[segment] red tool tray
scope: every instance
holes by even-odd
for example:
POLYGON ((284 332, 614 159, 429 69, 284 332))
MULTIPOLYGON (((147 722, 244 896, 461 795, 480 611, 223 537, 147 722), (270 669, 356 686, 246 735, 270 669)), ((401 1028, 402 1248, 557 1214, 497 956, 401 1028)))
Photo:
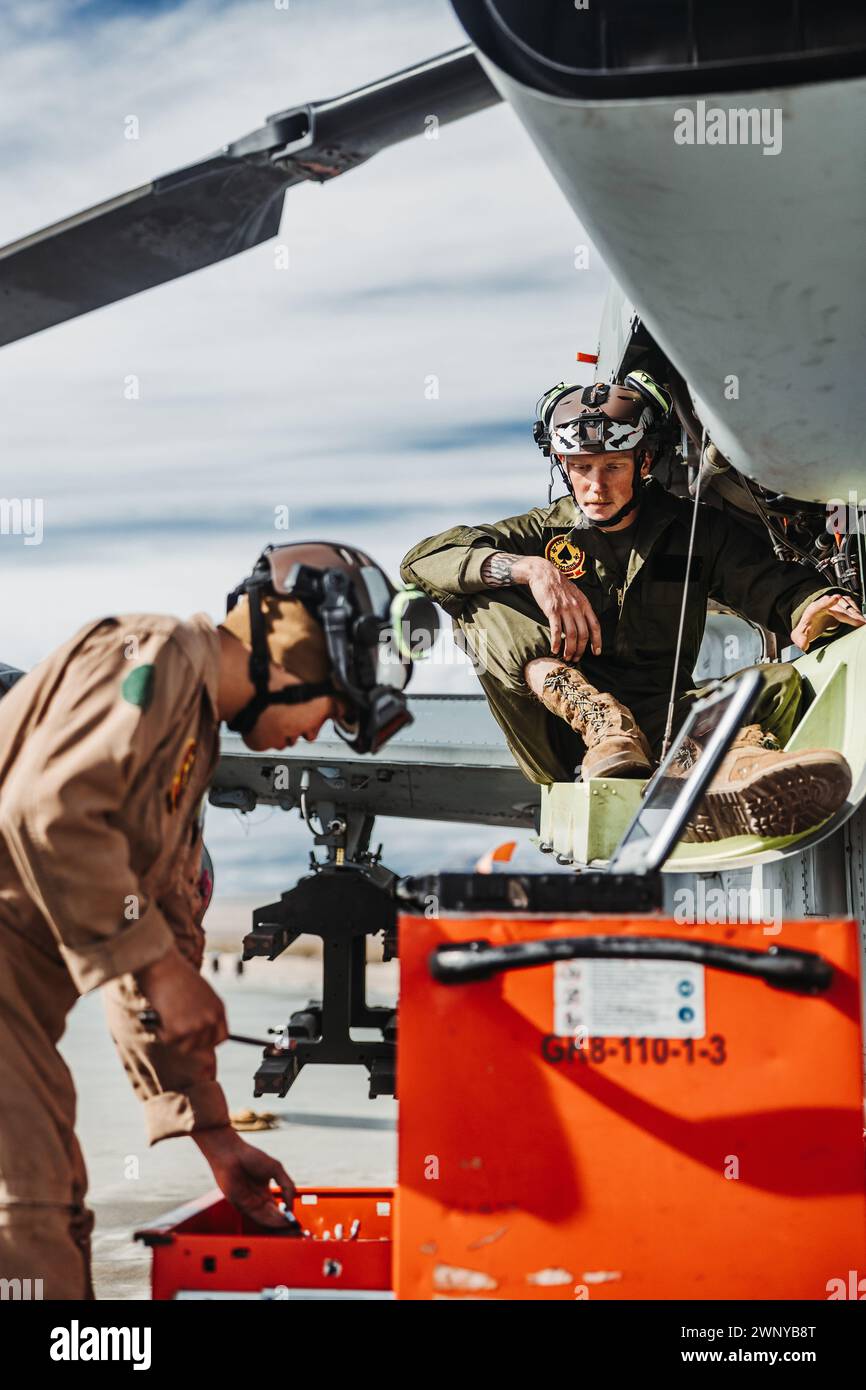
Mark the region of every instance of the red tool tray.
POLYGON ((306 1290, 313 1297, 389 1296, 391 1288, 391 1229, 394 1192, 392 1188, 298 1188, 293 1210, 306 1234, 302 1237, 263 1230, 243 1217, 218 1190, 172 1211, 152 1225, 135 1232, 135 1238, 150 1246, 152 1254, 152 1299, 165 1300, 182 1295, 255 1294, 276 1299, 304 1296, 306 1290), (359 1224, 354 1238, 349 1235, 356 1220, 359 1224))

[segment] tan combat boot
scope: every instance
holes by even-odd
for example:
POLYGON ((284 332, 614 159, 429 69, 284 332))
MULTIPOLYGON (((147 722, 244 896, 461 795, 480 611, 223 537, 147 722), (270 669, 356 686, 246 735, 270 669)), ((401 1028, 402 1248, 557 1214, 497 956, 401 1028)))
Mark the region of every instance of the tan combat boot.
MULTIPOLYGON (((835 813, 844 802, 852 783, 851 769, 843 756, 834 750, 807 750, 785 753, 773 735, 764 733, 758 724, 743 726, 731 746, 683 838, 688 842, 712 842, 729 837, 747 835, 769 838, 798 834, 813 828, 835 813)), ((672 776, 685 776, 699 755, 699 748, 689 740, 689 746, 680 750, 677 763, 671 770, 672 776)))
POLYGON ((650 747, 631 712, 608 693, 598 692, 575 667, 561 666, 547 676, 544 682, 541 699, 546 708, 563 719, 581 736, 586 748, 582 764, 581 775, 583 782, 593 778, 648 778, 652 770, 652 755, 650 747))

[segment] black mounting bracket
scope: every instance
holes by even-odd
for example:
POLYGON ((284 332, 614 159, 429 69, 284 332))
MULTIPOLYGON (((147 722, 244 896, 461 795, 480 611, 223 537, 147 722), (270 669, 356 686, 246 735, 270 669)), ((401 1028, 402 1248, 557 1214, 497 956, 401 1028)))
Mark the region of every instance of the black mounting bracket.
POLYGON ((293 1013, 280 1033, 280 1042, 265 1049, 254 1079, 254 1095, 273 1094, 284 1097, 305 1065, 315 1063, 364 1065, 369 1072, 371 1097, 396 1094, 396 1009, 369 1005, 366 998, 366 938, 382 933, 385 961, 396 956, 397 906, 394 891, 396 877, 366 850, 374 819, 334 807, 329 819, 322 815, 323 832, 315 835, 316 842, 328 846, 329 859, 321 864, 312 859, 312 871, 276 902, 254 910, 251 932, 244 938, 243 960, 264 956, 271 961, 303 933, 322 938, 322 998, 293 1013), (365 1040, 351 1036, 353 1028, 374 1031, 376 1036, 365 1040), (351 846, 353 859, 346 859, 346 842, 351 846))

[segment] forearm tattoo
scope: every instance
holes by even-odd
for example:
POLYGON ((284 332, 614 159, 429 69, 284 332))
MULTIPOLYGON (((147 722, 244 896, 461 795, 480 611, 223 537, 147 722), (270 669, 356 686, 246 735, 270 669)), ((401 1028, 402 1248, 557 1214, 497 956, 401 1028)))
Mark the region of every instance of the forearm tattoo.
POLYGON ((491 587, 499 587, 511 585, 514 581, 512 575, 513 567, 519 557, 501 552, 497 552, 483 561, 480 572, 482 580, 491 587))

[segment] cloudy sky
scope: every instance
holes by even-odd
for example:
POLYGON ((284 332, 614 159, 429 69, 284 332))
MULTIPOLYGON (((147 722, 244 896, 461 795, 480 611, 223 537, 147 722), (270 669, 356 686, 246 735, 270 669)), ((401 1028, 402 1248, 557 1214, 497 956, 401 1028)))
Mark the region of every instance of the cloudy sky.
MULTIPOLYGON (((595 348, 607 273, 593 248, 588 269, 574 269, 575 246, 587 240, 510 110, 500 107, 395 148, 327 186, 305 185, 288 193, 279 239, 212 268, 0 350, 0 444, 4 497, 43 499, 44 540, 28 547, 21 536, 0 535, 0 571, 5 597, 1 660, 29 666, 88 619, 106 611, 222 612, 223 597, 267 542, 317 534, 350 539, 369 548, 393 574, 409 544, 452 523, 495 520, 546 498, 546 470, 529 434, 537 395, 560 377, 586 378, 573 355, 595 348), (275 507, 289 507, 290 533, 274 531, 275 507), (439 378, 439 399, 426 399, 425 380, 439 378), (276 247, 288 248, 289 269, 277 268, 276 247), (138 378, 139 399, 124 397, 129 377, 138 378)), ((0 170, 0 244, 197 159, 258 126, 268 114, 309 99, 331 96, 465 41, 446 1, 290 0, 286 10, 269 0, 65 0, 9 0, 0 11, 0 170), (137 118, 139 139, 125 139, 129 115, 137 118)), ((414 689, 473 688, 473 677, 450 660, 431 664, 414 689)))

